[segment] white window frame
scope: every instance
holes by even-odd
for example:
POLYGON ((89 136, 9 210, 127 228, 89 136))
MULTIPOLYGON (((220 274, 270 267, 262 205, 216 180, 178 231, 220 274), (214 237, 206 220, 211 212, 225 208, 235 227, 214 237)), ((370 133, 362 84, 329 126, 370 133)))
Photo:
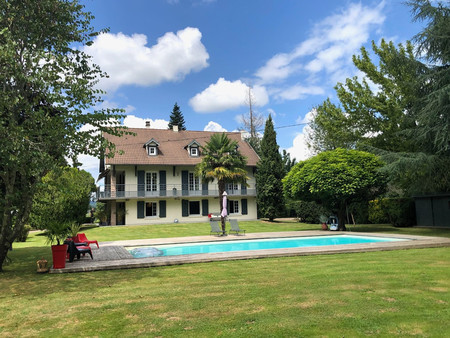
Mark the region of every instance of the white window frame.
POLYGON ((157 148, 156 146, 149 146, 147 147, 148 153, 148 155, 151 156, 157 156, 158 153, 157 148))
POLYGON ((239 205, 239 201, 237 200, 229 200, 229 205, 230 211, 229 209, 229 214, 239 214, 240 212, 239 205))
POLYGON ((152 191, 157 191, 158 189, 158 173, 156 172, 146 172, 145 181, 145 189, 147 192, 152 191))
POLYGON ((189 201, 188 208, 189 217, 190 216, 200 216, 201 214, 201 205, 200 201, 195 201, 195 200, 193 201, 189 201), (198 208, 199 212, 200 213, 196 214, 191 213, 191 203, 198 203, 198 208))
POLYGON ((199 155, 199 149, 200 148, 196 147, 191 146, 190 149, 190 156, 193 157, 198 157, 199 155))
POLYGON ((191 191, 199 191, 200 189, 200 180, 198 176, 197 175, 196 177, 194 172, 189 172, 188 175, 188 190, 191 191))
POLYGON ((154 217, 152 218, 157 217, 157 213, 158 207, 156 202, 146 202, 145 205, 145 217, 147 218, 154 217), (151 213, 153 214, 149 215, 147 214, 148 206, 150 203, 151 205, 151 213))

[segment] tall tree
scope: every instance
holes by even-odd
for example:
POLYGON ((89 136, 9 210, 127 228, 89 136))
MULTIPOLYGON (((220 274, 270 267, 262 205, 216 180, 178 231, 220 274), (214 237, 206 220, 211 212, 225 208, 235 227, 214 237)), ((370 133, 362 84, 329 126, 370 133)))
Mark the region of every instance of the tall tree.
POLYGON ((291 159, 290 153, 289 153, 284 149, 283 148, 282 159, 284 167, 285 175, 288 173, 297 162, 296 158, 291 159))
POLYGON ((50 170, 58 166, 64 166, 67 158, 75 159, 78 154, 85 153, 98 157, 107 149, 110 154, 114 154, 114 147, 102 137, 101 130, 120 135, 124 132, 119 127, 121 116, 118 110, 105 109, 99 110, 92 109, 102 101, 100 96, 103 92, 95 87, 99 79, 105 75, 78 46, 91 44, 93 38, 97 35, 90 23, 93 17, 77 0, 70 1, 58 0, 13 0, 0 2, 0 199, 0 272, 12 243, 28 220, 34 195, 41 180, 50 170), (93 126, 86 131, 80 128, 87 124, 93 126))
POLYGON ((337 213, 340 229, 345 231, 346 208, 350 203, 370 200, 384 192, 387 177, 379 171, 383 164, 377 156, 366 152, 339 148, 335 150, 323 152, 307 160, 298 163, 283 180, 285 193, 290 198, 316 202, 337 213))
MULTIPOLYGON (((223 195, 227 183, 240 183, 245 184, 248 179, 246 168, 246 158, 239 152, 237 141, 230 140, 226 134, 213 134, 209 140, 202 149, 202 153, 203 157, 201 162, 196 167, 195 171, 197 176, 201 177, 203 182, 210 182, 217 181, 219 192, 220 211, 222 212, 223 205, 222 203, 223 195)), ((225 220, 223 216, 221 219, 223 233, 225 233, 225 220)))
POLYGON ((264 117, 258 112, 254 110, 255 100, 254 96, 252 92, 252 88, 248 85, 248 95, 246 98, 246 102, 249 108, 248 112, 241 116, 241 121, 243 125, 242 131, 243 130, 249 133, 247 138, 246 136, 246 140, 259 155, 261 153, 260 144, 261 140, 260 135, 258 132, 264 123, 264 117))
POLYGON ((179 130, 186 130, 184 118, 180 108, 177 103, 175 103, 172 111, 170 117, 168 128, 169 129, 173 130, 173 126, 178 126, 179 130))
POLYGON ((276 217, 282 214, 285 207, 282 180, 285 175, 285 170, 283 162, 276 139, 276 134, 270 114, 266 121, 264 133, 261 143, 261 153, 260 160, 257 165, 256 180, 258 210, 261 216, 267 218, 271 221, 276 217))

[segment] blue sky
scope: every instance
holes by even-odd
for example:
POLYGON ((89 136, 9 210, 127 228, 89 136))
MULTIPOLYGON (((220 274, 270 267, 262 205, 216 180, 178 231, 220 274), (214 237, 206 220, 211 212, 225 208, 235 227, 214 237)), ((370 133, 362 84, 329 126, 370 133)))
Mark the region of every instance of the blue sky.
MULTIPOLYGON (((400 43, 412 38, 421 29, 420 25, 411 21, 410 9, 401 0, 383 1, 352 1, 326 0, 310 1, 287 0, 81 0, 95 17, 93 24, 96 29, 109 28, 109 32, 96 38, 92 47, 83 47, 110 77, 99 84, 106 91, 103 107, 125 108, 127 115, 124 124, 131 127, 145 127, 145 120, 150 120, 153 128, 166 128, 174 103, 180 105, 188 130, 215 130, 234 131, 243 126, 240 117, 248 111, 248 85, 252 87, 254 110, 266 118, 271 113, 276 128, 278 144, 299 161, 310 156, 305 143, 308 127, 302 124, 310 119, 313 109, 328 97, 335 101, 334 85, 351 76, 360 75, 352 64, 351 56, 358 53, 360 46, 370 46, 372 40, 378 42, 382 38, 400 43)), ((83 167, 97 177, 98 160, 82 155, 83 167)))

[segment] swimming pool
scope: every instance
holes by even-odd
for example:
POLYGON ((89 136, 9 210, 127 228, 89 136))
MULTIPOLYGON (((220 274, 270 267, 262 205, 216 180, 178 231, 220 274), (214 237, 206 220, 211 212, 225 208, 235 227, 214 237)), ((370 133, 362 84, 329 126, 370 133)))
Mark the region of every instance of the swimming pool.
POLYGON ((134 258, 141 258, 165 256, 172 256, 223 252, 276 249, 337 245, 385 242, 403 241, 406 239, 365 236, 338 235, 332 235, 328 236, 318 236, 304 237, 282 238, 243 240, 234 240, 218 242, 209 242, 159 245, 148 247, 129 247, 127 249, 134 258))

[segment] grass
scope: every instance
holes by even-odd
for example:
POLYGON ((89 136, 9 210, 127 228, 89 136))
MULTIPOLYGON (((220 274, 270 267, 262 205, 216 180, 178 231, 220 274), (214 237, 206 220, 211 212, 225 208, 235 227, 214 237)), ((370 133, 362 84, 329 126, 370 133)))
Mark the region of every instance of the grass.
MULTIPOLYGON (((274 258, 254 260, 218 262, 154 268, 54 275, 36 273, 36 261, 42 257, 52 260, 49 247, 44 245, 44 238, 34 232, 26 243, 15 243, 11 256, 13 261, 0 276, 0 337, 77 335, 90 336, 147 336, 226 337, 261 336, 267 337, 306 336, 444 336, 450 331, 450 248, 421 249, 332 255, 274 258)), ((210 234, 204 224, 171 224, 154 226, 85 228, 86 235, 101 241, 109 240, 200 235, 210 234)), ((308 225, 291 222, 266 223, 257 221, 240 224, 249 232, 302 230, 318 229, 319 225, 308 225)), ((361 226, 351 227, 352 231, 365 232, 374 230, 383 232, 450 237, 450 230, 409 228, 361 226)))

